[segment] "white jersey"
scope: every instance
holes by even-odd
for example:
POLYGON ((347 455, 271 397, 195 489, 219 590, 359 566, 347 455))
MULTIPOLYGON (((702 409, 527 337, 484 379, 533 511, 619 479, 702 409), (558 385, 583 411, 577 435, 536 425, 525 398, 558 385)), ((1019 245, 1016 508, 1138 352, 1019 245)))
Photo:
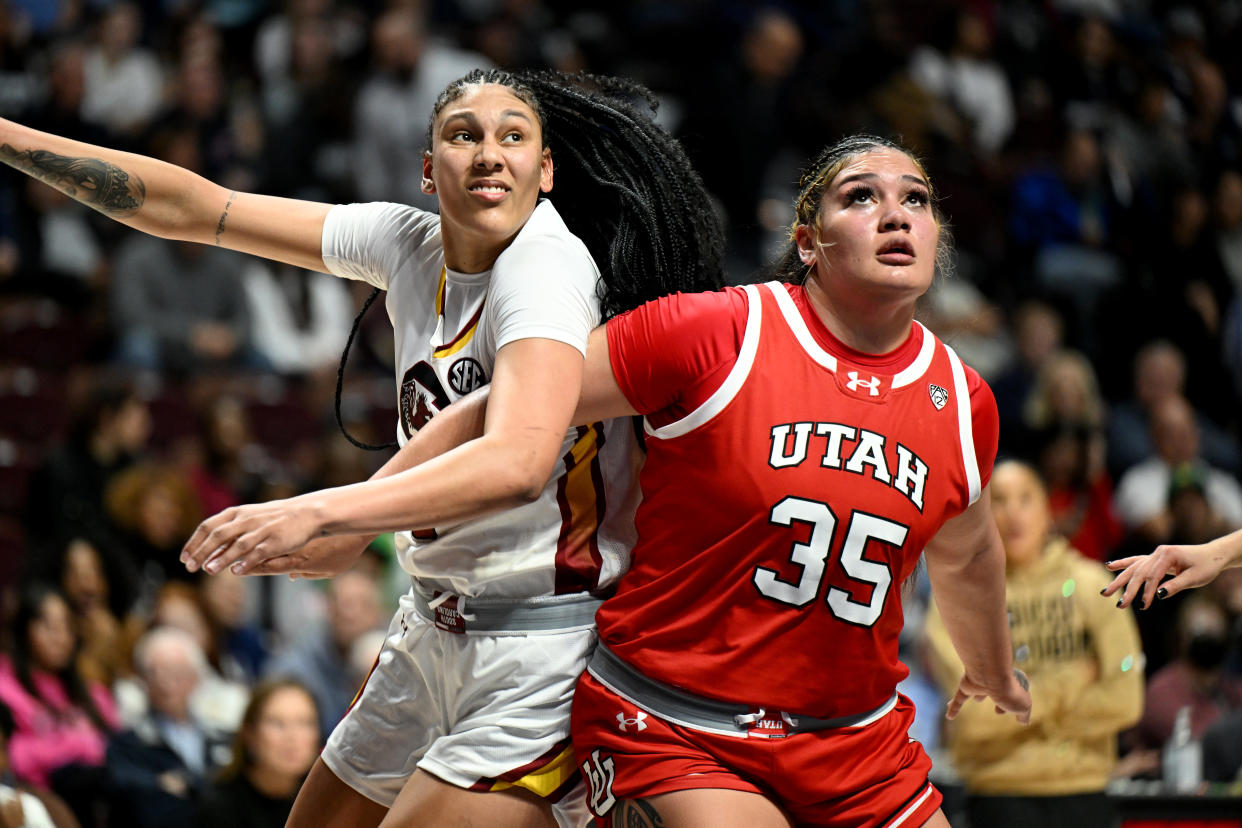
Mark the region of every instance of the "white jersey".
MULTIPOLYGON (((362 280, 387 291, 386 306, 395 331, 399 443, 403 444, 438 411, 491 379, 497 349, 510 342, 533 337, 565 342, 585 353, 588 334, 600 321, 597 291, 598 271, 585 245, 569 231, 550 202, 541 200, 524 227, 487 272, 463 275, 445 268, 438 216, 407 206, 384 203, 340 205, 330 211, 324 225, 322 246, 325 265, 334 275, 362 280)), ((537 501, 460 524, 396 533, 399 562, 423 587, 471 597, 526 598, 592 591, 611 585, 627 567, 634 540, 633 515, 639 498, 636 477, 640 456, 629 419, 569 429, 552 477, 537 501)))

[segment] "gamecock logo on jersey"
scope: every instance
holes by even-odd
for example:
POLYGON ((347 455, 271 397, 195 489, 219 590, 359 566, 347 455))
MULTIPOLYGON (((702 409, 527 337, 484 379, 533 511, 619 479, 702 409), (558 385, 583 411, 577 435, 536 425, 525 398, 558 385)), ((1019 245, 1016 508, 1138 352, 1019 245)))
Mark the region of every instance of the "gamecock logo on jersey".
POLYGON ((450 401, 432 367, 426 361, 420 361, 410 368, 403 377, 399 399, 400 420, 406 439, 409 439, 439 411, 447 407, 450 401))
POLYGON ((449 371, 449 384, 453 391, 463 396, 486 383, 486 379, 483 368, 477 360, 469 357, 465 357, 454 362, 449 371))
POLYGON ((948 393, 946 389, 935 384, 929 384, 928 389, 931 401, 937 410, 942 410, 948 402, 948 393))

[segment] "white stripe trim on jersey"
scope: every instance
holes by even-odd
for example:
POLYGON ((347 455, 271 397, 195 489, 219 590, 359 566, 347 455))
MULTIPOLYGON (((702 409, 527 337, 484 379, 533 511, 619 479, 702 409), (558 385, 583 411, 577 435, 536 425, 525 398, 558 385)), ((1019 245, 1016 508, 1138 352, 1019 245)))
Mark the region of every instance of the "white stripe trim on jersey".
POLYGON ((837 359, 831 354, 827 352, 817 343, 806 324, 805 320, 794 303, 783 283, 772 281, 764 284, 773 294, 784 318, 796 338, 810 357, 827 369, 835 373, 837 369, 837 359))
POLYGON ((925 801, 931 795, 934 789, 929 781, 921 795, 896 818, 884 828, 899 828, 925 801))
POLYGON ((981 481, 975 449, 969 391, 963 366, 959 358, 950 346, 943 344, 950 362, 957 400, 959 435, 963 461, 969 492, 968 505, 973 505, 981 494, 981 481))
POLYGON ((916 320, 913 322, 921 329, 923 338, 919 353, 912 363, 893 377, 891 387, 895 389, 912 383, 919 379, 930 366, 935 350, 935 336, 916 320))
POLYGON ((725 380, 705 402, 681 419, 655 429, 645 417, 644 428, 647 434, 658 439, 668 439, 681 436, 708 422, 721 412, 740 390, 748 376, 757 352, 762 316, 761 301, 755 285, 744 285, 743 289, 748 297, 747 319, 743 339, 736 362, 725 380))
POLYGON ((886 704, 879 708, 871 715, 849 726, 856 727, 860 727, 869 725, 877 721, 885 716, 894 709, 898 701, 898 694, 894 693, 890 700, 886 704))

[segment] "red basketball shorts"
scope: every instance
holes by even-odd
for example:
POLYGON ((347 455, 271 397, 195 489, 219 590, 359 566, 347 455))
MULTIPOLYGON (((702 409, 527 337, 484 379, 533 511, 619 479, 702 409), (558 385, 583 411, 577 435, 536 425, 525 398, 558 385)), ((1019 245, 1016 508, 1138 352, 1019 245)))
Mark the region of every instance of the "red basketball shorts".
POLYGON ((793 733, 784 738, 750 738, 719 735, 670 723, 611 692, 588 673, 578 681, 574 697, 571 728, 577 758, 590 785, 590 805, 598 825, 610 825, 609 813, 618 800, 640 798, 687 789, 722 788, 758 793, 779 804, 797 825, 839 828, 918 828, 937 811, 943 797, 927 779, 932 763, 920 744, 907 736, 914 717, 914 705, 902 695, 892 711, 870 725, 793 733))

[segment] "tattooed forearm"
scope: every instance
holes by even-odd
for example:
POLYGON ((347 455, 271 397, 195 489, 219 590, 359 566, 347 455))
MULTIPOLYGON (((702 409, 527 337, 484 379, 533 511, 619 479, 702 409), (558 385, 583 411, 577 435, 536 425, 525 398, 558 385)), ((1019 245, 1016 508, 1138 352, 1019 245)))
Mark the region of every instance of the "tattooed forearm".
POLYGON ((226 222, 231 205, 238 195, 237 191, 232 191, 222 213, 219 218, 215 235, 215 245, 221 245, 221 237, 225 229, 226 222))
POLYGON ((0 146, 0 161, 24 172, 75 199, 105 214, 116 217, 132 215, 143 205, 146 195, 145 184, 139 176, 128 173, 115 165, 99 159, 62 156, 45 150, 18 150, 6 143, 0 146))
POLYGON ((621 801, 613 815, 613 824, 619 828, 662 828, 665 824, 655 807, 648 800, 638 799, 621 801))

